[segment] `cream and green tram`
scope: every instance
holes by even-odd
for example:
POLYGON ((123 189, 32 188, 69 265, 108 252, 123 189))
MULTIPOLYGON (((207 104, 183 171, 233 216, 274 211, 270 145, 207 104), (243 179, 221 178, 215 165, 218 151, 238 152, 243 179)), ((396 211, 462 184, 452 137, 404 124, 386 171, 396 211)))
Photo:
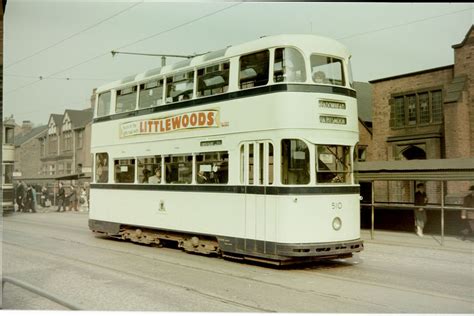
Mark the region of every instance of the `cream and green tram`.
POLYGON ((353 180, 353 150, 358 140, 358 120, 356 98, 350 73, 350 55, 344 46, 334 40, 310 35, 277 35, 234 46, 122 79, 97 89, 96 108, 92 130, 91 148, 94 158, 94 179, 90 189, 90 230, 110 236, 148 244, 175 243, 186 251, 282 264, 326 258, 344 258, 364 249, 360 234, 359 187, 353 180))

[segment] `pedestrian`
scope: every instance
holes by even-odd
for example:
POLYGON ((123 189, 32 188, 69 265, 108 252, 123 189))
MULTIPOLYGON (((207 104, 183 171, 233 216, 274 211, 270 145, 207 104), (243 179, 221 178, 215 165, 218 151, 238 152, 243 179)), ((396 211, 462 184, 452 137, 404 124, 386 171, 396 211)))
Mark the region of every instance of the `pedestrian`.
POLYGON ((27 188, 25 183, 21 180, 19 180, 16 190, 16 200, 18 207, 18 212, 22 212, 24 210, 26 201, 26 194, 27 188))
POLYGON ((31 212, 36 213, 36 191, 33 185, 28 185, 27 192, 27 196, 26 200, 27 200, 26 206, 27 205, 26 210, 28 213, 31 209, 31 212))
POLYGON ((65 190, 62 182, 60 182, 59 185, 59 189, 57 197, 58 197, 58 207, 57 212, 64 212, 66 210, 66 206, 65 202, 66 196, 65 190), (62 211, 61 211, 61 207, 64 210, 62 211))
POLYGON ((80 202, 80 207, 82 212, 84 212, 88 210, 87 196, 87 192, 85 187, 83 187, 82 189, 81 187, 80 202))
POLYGON ((421 237, 423 236, 423 230, 425 225, 427 221, 427 216, 426 211, 424 207, 428 201, 423 182, 417 185, 417 190, 415 194, 415 207, 414 214, 415 220, 416 234, 421 237))
MULTIPOLYGON (((463 236, 461 240, 467 240, 465 239, 474 233, 474 210, 462 210, 461 213, 461 217, 463 221, 465 227, 466 228, 461 231, 463 236)), ((467 195, 462 206, 470 208, 474 208, 474 185, 472 185, 469 189, 470 193, 471 194, 467 195)))
POLYGON ((75 186, 71 184, 70 187, 70 192, 67 198, 68 200, 69 210, 73 210, 78 211, 77 206, 77 199, 76 190, 75 186))
POLYGON ((46 207, 47 193, 47 188, 44 186, 42 186, 41 191, 41 198, 40 196, 41 205, 42 207, 46 207))

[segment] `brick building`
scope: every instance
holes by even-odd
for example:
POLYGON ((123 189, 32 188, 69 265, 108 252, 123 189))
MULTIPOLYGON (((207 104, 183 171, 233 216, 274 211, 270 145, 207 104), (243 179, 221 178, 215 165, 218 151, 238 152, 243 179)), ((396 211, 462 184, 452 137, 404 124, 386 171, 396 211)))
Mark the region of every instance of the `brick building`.
MULTIPOLYGON (((368 160, 374 161, 424 159, 463 158, 474 157, 474 26, 472 26, 461 43, 451 46, 454 50, 454 65, 445 66, 397 76, 370 81, 373 88, 373 137, 368 160)), ((379 183, 376 187, 376 200, 381 201, 400 202, 413 201, 415 182, 405 182, 379 183)), ((439 194, 439 183, 427 183, 428 198, 433 202, 437 202, 439 194)), ((467 189, 469 183, 463 182, 453 182, 448 184, 448 193, 467 189)))

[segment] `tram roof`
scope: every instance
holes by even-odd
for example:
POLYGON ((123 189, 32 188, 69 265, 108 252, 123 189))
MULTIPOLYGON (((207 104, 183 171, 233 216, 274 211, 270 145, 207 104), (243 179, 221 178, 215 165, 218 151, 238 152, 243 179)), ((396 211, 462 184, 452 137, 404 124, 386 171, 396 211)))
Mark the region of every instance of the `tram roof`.
POLYGON ((392 180, 454 180, 469 180, 474 181, 474 158, 457 158, 455 159, 438 159, 416 160, 379 161, 361 162, 355 162, 354 170, 359 181, 392 180))
POLYGON ((130 82, 143 80, 149 78, 160 75, 171 74, 185 68, 203 64, 212 64, 213 60, 217 61, 223 58, 228 58, 268 48, 280 46, 295 46, 314 53, 318 53, 334 55, 346 58, 350 56, 349 52, 345 46, 336 40, 329 38, 311 34, 279 34, 281 35, 264 36, 258 39, 233 46, 230 46, 185 60, 161 67, 150 69, 142 73, 131 75, 107 84, 101 86, 96 89, 98 93, 109 90, 116 87, 125 85, 130 82))

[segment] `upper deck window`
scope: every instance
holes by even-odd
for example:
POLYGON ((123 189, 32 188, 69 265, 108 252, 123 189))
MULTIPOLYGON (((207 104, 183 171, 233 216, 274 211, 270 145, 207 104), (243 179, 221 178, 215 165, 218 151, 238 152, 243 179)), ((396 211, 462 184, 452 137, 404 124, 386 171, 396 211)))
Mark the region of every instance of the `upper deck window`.
POLYGON ((220 64, 203 68, 197 70, 197 80, 198 84, 197 91, 197 97, 201 97, 223 93, 228 91, 229 81, 229 61, 224 63, 220 64))
POLYGON ((125 88, 117 91, 116 104, 115 112, 118 113, 135 110, 136 106, 137 86, 125 88))
POLYGON ((162 96, 163 98, 163 79, 157 81, 157 80, 150 82, 145 83, 140 85, 139 102, 139 108, 145 108, 149 107, 162 105, 163 103, 162 96))
POLYGON ((111 97, 111 92, 109 91, 104 93, 99 94, 98 98, 97 115, 98 117, 108 115, 110 111, 111 97))
POLYGON ((247 55, 241 56, 240 61, 239 83, 240 89, 245 89, 268 84, 269 74, 269 52, 270 51, 266 50, 255 53, 247 55))
POLYGON ((167 103, 181 101, 191 99, 193 95, 194 81, 194 72, 190 72, 177 74, 172 77, 167 78, 167 84, 166 82, 167 88, 166 101, 167 103))
POLYGON ((314 82, 319 83, 337 85, 345 86, 343 63, 341 59, 313 54, 310 59, 311 65, 312 77, 314 82))
POLYGON ((274 71, 274 82, 306 82, 306 75, 304 59, 300 52, 293 48, 279 48, 275 50, 274 71))

